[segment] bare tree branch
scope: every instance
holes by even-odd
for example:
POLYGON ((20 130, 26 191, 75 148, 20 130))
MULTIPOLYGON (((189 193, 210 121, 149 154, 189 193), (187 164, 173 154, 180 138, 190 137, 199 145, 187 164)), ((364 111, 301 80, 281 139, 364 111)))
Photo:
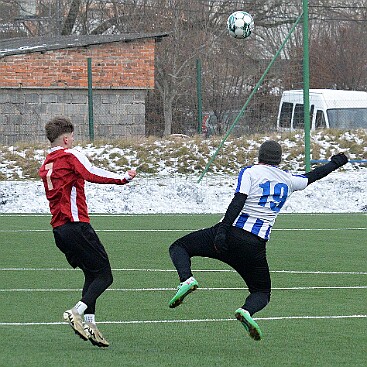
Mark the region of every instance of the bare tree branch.
POLYGON ((76 21, 79 13, 80 3, 81 5, 81 0, 73 0, 71 5, 62 30, 60 35, 69 35, 71 34, 76 21))

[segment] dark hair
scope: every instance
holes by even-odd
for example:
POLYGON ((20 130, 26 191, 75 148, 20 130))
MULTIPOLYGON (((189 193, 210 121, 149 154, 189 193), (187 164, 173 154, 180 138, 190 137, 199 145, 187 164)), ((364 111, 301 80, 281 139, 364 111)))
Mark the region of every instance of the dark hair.
POLYGON ((60 116, 58 116, 46 123, 45 128, 46 136, 47 138, 51 143, 55 141, 61 135, 66 133, 70 133, 74 131, 74 127, 72 123, 68 118, 60 116))
POLYGON ((261 163, 273 165, 277 165, 281 162, 282 154, 282 149, 280 145, 280 144, 275 141, 271 140, 267 140, 269 141, 266 141, 260 146, 259 151, 258 159, 259 163, 261 163))

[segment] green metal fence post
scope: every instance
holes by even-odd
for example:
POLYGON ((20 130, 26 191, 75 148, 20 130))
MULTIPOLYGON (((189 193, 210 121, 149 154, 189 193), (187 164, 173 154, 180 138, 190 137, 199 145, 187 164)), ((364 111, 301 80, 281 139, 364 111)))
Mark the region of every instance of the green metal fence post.
POLYGON ((91 58, 87 58, 88 79, 88 107, 89 127, 89 135, 90 141, 94 141, 94 123, 93 110, 93 106, 92 81, 92 67, 91 58))
POLYGON ((308 11, 308 0, 303 0, 303 82, 304 114, 304 122, 305 144, 304 148, 305 160, 305 171, 309 172, 311 168, 310 159, 310 113, 309 90, 309 33, 308 24, 309 20, 308 11))

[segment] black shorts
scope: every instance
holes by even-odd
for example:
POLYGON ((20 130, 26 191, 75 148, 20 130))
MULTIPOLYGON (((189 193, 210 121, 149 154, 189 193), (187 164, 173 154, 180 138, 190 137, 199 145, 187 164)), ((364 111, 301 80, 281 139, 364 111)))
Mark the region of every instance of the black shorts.
POLYGON ((215 249, 214 242, 219 223, 217 225, 190 233, 177 240, 173 245, 183 246, 190 257, 196 256, 207 257, 220 260, 226 263, 237 271, 244 280, 248 287, 251 293, 256 292, 263 292, 270 293, 271 289, 271 281, 266 254, 266 245, 267 241, 251 233, 232 226, 227 235, 227 244, 230 248, 227 252, 219 254, 215 249))
POLYGON ((110 263, 105 249, 91 225, 89 223, 79 222, 69 222, 53 229, 56 246, 64 253, 69 264, 74 268, 78 267, 89 272, 98 272, 106 267, 110 267, 110 263))

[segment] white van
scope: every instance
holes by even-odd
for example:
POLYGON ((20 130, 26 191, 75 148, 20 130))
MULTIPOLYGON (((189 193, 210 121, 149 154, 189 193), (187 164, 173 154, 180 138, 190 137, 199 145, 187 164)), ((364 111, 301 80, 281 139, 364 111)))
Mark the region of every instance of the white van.
MULTIPOLYGON (((309 89, 310 115, 310 122, 311 130, 326 128, 347 129, 367 128, 367 92, 361 91, 331 90, 327 89, 309 89)), ((277 122, 277 126, 278 130, 283 130, 304 129, 304 113, 303 90, 290 90, 283 92, 279 107, 277 122)))

